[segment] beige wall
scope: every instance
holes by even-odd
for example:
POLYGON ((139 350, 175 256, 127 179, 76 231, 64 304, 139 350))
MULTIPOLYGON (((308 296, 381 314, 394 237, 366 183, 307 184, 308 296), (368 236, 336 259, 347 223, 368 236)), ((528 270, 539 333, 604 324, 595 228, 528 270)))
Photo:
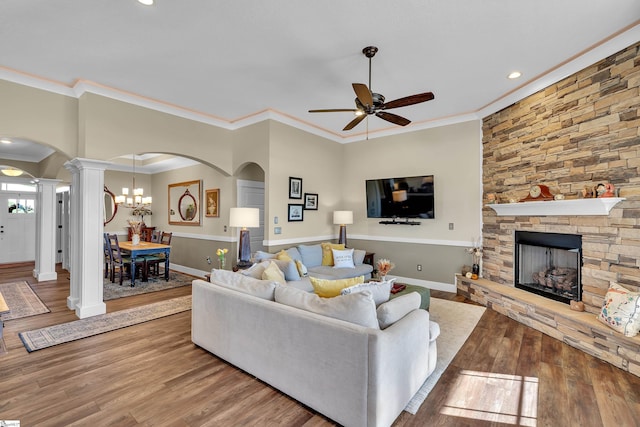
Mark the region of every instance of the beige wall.
MULTIPOLYGON (((25 137, 50 146, 65 154, 55 162, 76 156, 109 161, 126 154, 157 153, 175 154, 201 161, 201 165, 149 176, 140 175, 135 178, 153 198, 153 215, 144 219, 150 224, 177 234, 173 260, 188 267, 207 270, 203 260, 218 247, 226 247, 235 252, 228 226, 228 208, 236 204, 236 180, 258 178, 262 169, 265 185, 265 239, 268 247, 290 246, 294 244, 333 239, 338 229, 332 223, 332 212, 338 209, 352 209, 355 215, 355 223, 349 227, 349 235, 364 249, 374 249, 378 255, 394 259, 398 266, 393 273, 418 280, 452 282, 453 274, 469 259, 462 248, 478 235, 480 228, 480 122, 470 122, 349 144, 340 144, 275 121, 268 120, 231 131, 90 93, 74 99, 0 81, 0 94, 10 100, 19 100, 23 108, 11 113, 12 121, 0 116, 0 135, 25 137), (416 227, 379 225, 378 220, 366 219, 364 179, 434 173, 436 182, 436 218, 416 227), (200 227, 168 225, 166 212, 168 183, 203 179, 202 189, 220 188, 221 214, 219 218, 203 217, 200 227), (288 203, 303 203, 303 199, 288 199, 288 177, 303 178, 303 192, 319 194, 319 210, 304 212, 304 222, 287 222, 288 203), (281 234, 274 234, 274 217, 278 217, 281 234), (419 262, 426 266, 420 274, 414 264, 419 262), (445 252, 446 262, 433 262, 445 252), (35 116, 30 113, 31 104, 39 111, 35 116), (455 230, 447 229, 450 222, 455 224, 455 230)), ((130 173, 106 172, 105 183, 117 195, 124 186, 130 187, 130 173)), ((107 226, 106 231, 124 232, 130 211, 121 208, 114 221, 107 226)), ((68 173, 61 168, 56 176, 68 179, 68 173)), ((48 161, 46 169, 52 169, 55 161, 48 161)))

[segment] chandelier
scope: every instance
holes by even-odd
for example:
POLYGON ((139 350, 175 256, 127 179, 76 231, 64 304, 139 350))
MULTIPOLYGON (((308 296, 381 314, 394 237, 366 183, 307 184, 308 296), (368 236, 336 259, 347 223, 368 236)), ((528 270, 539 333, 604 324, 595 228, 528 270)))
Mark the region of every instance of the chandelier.
POLYGON ((144 197, 144 192, 143 188, 136 188, 135 173, 136 156, 134 153, 133 158, 133 169, 132 188, 131 195, 134 197, 130 197, 129 188, 122 188, 122 194, 115 197, 115 202, 119 205, 128 208, 138 209, 139 208, 144 208, 148 206, 152 203, 152 197, 150 196, 144 197))

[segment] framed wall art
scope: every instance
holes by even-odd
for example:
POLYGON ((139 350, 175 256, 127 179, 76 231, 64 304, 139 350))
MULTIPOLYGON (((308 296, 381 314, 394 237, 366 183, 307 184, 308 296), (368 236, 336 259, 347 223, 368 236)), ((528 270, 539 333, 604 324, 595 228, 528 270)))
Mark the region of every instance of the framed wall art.
POLYGON ((205 191, 205 202, 206 200, 205 215, 207 217, 219 217, 219 189, 209 189, 205 191))
POLYGON ((303 221, 303 205, 301 204, 288 204, 288 221, 290 222, 299 221, 303 221))
POLYGON ((289 177, 289 198, 294 199, 302 199, 302 179, 300 178, 293 177, 289 177))
POLYGON ((314 193, 304 193, 304 209, 307 210, 318 210, 318 194, 314 193))
POLYGON ((201 212, 202 208, 201 201, 201 180, 190 181, 172 184, 168 184, 168 198, 169 224, 176 225, 188 225, 195 226, 200 225, 201 212))

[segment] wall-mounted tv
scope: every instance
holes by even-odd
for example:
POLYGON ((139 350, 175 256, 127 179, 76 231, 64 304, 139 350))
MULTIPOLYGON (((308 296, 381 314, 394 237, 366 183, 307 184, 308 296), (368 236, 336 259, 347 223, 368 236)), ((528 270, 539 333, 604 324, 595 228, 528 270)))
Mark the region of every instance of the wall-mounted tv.
POLYGON ((434 206, 434 175, 424 175, 409 177, 376 179, 366 180, 367 218, 420 218, 429 219, 435 217, 434 206))

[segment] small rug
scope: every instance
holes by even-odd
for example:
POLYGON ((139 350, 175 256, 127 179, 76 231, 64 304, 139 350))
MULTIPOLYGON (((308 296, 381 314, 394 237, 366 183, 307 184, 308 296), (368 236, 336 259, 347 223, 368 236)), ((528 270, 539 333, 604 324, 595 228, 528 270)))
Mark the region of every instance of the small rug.
POLYGON ((441 376, 472 332, 486 309, 485 307, 456 302, 432 297, 429 310, 431 320, 439 324, 441 333, 437 340, 437 358, 435 370, 427 379, 420 389, 408 404, 404 410, 412 414, 416 413, 441 376))
POLYGON ((6 321, 51 312, 35 293, 25 280, 20 282, 8 283, 0 284, 0 292, 11 312, 0 315, 0 321, 6 321))
POLYGON ((165 281, 163 272, 158 276, 150 276, 148 282, 144 282, 140 279, 136 279, 134 288, 130 286, 130 279, 124 279, 122 285, 118 284, 120 279, 116 278, 116 283, 112 283, 108 277, 103 280, 103 300, 106 301, 136 295, 164 290, 184 286, 191 285, 192 281, 195 277, 174 271, 170 271, 169 276, 169 281, 165 281))
POLYGON ((88 337, 138 324, 190 310, 191 306, 191 295, 180 297, 132 308, 82 319, 66 323, 20 333, 19 335, 28 352, 34 351, 64 343, 88 337))

